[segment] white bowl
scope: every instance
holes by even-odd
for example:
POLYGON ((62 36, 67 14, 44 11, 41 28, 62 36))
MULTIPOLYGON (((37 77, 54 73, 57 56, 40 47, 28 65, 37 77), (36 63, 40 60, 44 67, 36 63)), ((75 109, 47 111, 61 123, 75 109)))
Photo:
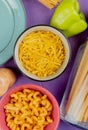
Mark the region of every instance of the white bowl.
POLYGON ((68 64, 70 56, 70 50, 69 43, 65 36, 58 30, 50 26, 44 25, 35 25, 37 26, 33 26, 24 31, 19 37, 16 42, 14 50, 14 58, 17 65, 21 72, 30 78, 34 79, 35 80, 41 81, 45 81, 53 79, 57 77, 62 74, 62 73, 66 68, 68 64), (62 41, 64 47, 66 51, 65 58, 61 66, 57 71, 57 72, 52 75, 42 78, 39 78, 39 77, 28 72, 22 65, 19 60, 18 54, 19 50, 19 44, 27 34, 28 34, 35 31, 41 31, 39 30, 49 31, 59 36, 62 41))

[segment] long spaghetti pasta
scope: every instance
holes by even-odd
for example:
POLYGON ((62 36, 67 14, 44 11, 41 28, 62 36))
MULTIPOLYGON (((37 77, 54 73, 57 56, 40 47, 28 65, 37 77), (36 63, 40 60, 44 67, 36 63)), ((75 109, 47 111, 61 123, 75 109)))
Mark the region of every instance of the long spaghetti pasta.
POLYGON ((41 78, 43 78, 50 75, 54 74, 61 66, 64 60, 65 56, 65 50, 62 42, 60 38, 60 37, 49 31, 37 31, 33 32, 24 37, 25 38, 21 41, 19 49, 19 59, 24 68, 30 73, 31 73, 41 78))

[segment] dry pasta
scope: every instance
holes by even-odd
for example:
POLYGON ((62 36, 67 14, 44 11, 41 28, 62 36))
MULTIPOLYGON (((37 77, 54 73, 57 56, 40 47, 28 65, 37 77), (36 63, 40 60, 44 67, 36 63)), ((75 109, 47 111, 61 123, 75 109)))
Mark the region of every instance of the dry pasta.
POLYGON ((5 105, 4 110, 5 108, 6 119, 7 125, 10 129, 11 130, 44 130, 45 126, 49 125, 48 124, 53 122, 53 119, 51 117, 52 109, 52 105, 50 101, 49 100, 46 95, 43 94, 38 91, 34 90, 31 90, 26 88, 26 89, 23 90, 10 95, 10 99, 11 98, 9 103, 5 105))
POLYGON ((37 31, 33 32, 24 37, 24 38, 20 44, 19 51, 19 59, 24 68, 30 73, 31 73, 39 77, 39 78, 43 78, 47 76, 49 76, 55 73, 61 66, 64 60, 65 56, 65 50, 62 42, 60 38, 60 37, 49 31, 37 31))
POLYGON ((38 1, 50 9, 54 8, 61 0, 38 0, 38 1))

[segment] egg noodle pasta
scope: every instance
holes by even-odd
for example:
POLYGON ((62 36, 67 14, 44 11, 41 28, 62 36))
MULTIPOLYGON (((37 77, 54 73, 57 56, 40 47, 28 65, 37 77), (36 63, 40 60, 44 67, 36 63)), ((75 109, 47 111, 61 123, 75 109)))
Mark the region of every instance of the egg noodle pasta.
POLYGON ((20 44, 19 51, 19 59, 24 68, 30 73, 31 73, 41 78, 43 78, 50 75, 55 73, 61 66, 64 60, 65 56, 65 50, 62 42, 60 38, 60 37, 49 31, 36 31, 31 33, 30 33, 26 36, 24 38, 21 42, 20 44))
POLYGON ((26 88, 21 91, 19 91, 10 95, 10 99, 9 103, 5 105, 4 110, 5 108, 6 120, 7 125, 10 129, 11 130, 44 130, 45 126, 46 126, 54 121, 53 120, 51 117, 52 109, 52 104, 47 97, 47 95, 43 94, 40 92, 35 90, 31 90, 31 89, 26 88))

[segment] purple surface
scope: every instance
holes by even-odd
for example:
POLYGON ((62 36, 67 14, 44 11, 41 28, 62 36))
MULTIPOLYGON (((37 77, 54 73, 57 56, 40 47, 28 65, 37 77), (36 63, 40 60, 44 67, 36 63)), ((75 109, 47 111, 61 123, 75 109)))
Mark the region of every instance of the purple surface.
MULTIPOLYGON (((80 45, 83 44, 86 39, 88 35, 88 30, 84 31, 86 32, 80 33, 82 34, 76 36, 69 39, 71 47, 71 58, 68 66, 64 72, 61 76, 51 81, 45 82, 40 82, 34 81, 30 79, 29 79, 21 74, 19 70, 17 68, 13 59, 13 58, 8 61, 7 63, 0 67, 9 67, 16 71, 17 75, 17 80, 14 86, 12 87, 14 87, 20 84, 27 83, 32 83, 41 85, 45 88, 49 90, 56 98, 59 104, 60 104, 62 97, 66 87, 66 85, 68 81, 69 77, 74 61, 77 51, 80 45)), ((23 2, 26 13, 27 23, 27 27, 28 27, 39 24, 45 24, 49 25, 50 19, 54 11, 54 9, 52 10, 50 10, 45 7, 36 0, 22 0, 23 2)), ((69 124, 67 124, 62 121, 60 121, 60 126, 59 124, 58 130, 81 130, 69 124)), ((88 1, 80 0, 79 1, 81 9, 84 13, 86 17, 87 21, 88 21, 88 1)))

